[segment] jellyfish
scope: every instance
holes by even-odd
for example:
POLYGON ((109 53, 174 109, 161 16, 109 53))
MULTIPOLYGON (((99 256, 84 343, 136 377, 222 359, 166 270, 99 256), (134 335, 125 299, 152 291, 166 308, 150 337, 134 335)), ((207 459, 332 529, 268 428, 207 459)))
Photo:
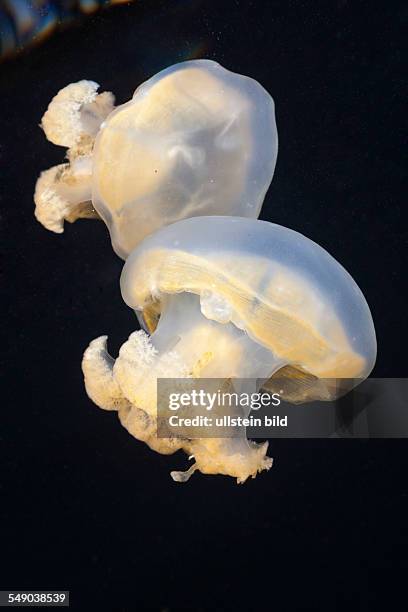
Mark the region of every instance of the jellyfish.
POLYGON ((271 387, 276 377, 286 382, 287 401, 329 400, 347 391, 368 376, 374 365, 376 356, 376 336, 370 311, 364 296, 351 276, 327 251, 301 234, 276 224, 247 218, 211 216, 186 219, 164 228, 145 239, 128 257, 121 276, 121 290, 124 301, 133 309, 139 311, 144 329, 132 333, 122 347, 116 360, 108 354, 106 335, 95 339, 85 351, 82 364, 87 394, 96 404, 105 410, 117 410, 122 424, 134 437, 145 442, 156 451, 169 454, 181 448, 195 461, 186 472, 172 472, 175 481, 185 481, 196 469, 205 474, 221 474, 235 477, 240 483, 271 467, 272 461, 267 455, 267 443, 258 444, 241 436, 229 438, 183 439, 175 437, 161 438, 157 436, 157 379, 215 379, 257 381, 266 388, 271 387), (333 380, 344 381, 339 385, 331 384, 333 380))
POLYGON ((209 215, 233 215, 257 218, 274 173, 278 146, 273 99, 256 80, 230 71, 211 60, 194 60, 180 63, 163 70, 138 87, 130 101, 115 108, 113 94, 106 92, 98 94, 98 84, 91 81, 82 81, 68 85, 55 96, 42 119, 42 127, 48 139, 55 144, 68 148, 67 161, 40 174, 35 190, 36 218, 48 229, 57 233, 63 232, 64 221, 72 222, 79 218, 101 217, 108 227, 115 252, 124 260, 143 238, 164 226, 189 217, 209 215))

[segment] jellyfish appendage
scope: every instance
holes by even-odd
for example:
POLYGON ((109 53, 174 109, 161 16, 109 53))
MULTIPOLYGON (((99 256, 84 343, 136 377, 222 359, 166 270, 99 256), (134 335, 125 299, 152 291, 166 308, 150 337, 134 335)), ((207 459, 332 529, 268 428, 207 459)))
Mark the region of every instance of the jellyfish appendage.
POLYGON ((247 334, 230 322, 224 323, 209 319, 201 311, 200 296, 190 293, 181 293, 164 296, 161 316, 156 329, 150 338, 142 331, 134 332, 120 349, 118 358, 114 361, 110 357, 107 380, 104 340, 96 341, 102 352, 97 358, 102 360, 102 366, 89 368, 90 356, 96 345, 92 343, 85 353, 83 367, 88 395, 99 405, 111 408, 114 402, 108 401, 103 393, 94 391, 100 386, 116 398, 120 389, 120 397, 128 402, 124 409, 120 403, 118 410, 121 422, 134 437, 145 442, 156 451, 168 454, 181 448, 196 461, 184 477, 179 473, 172 473, 173 480, 184 483, 194 471, 198 470, 205 474, 222 474, 235 477, 239 483, 272 466, 272 460, 266 456, 267 444, 259 445, 246 439, 245 428, 236 429, 236 437, 187 439, 181 438, 161 438, 157 436, 157 380, 163 378, 169 378, 175 381, 189 379, 205 379, 204 385, 224 378, 228 382, 235 378, 248 379, 254 391, 261 385, 260 381, 281 367, 282 363, 275 355, 249 338, 247 334))
POLYGON ((97 93, 99 85, 91 81, 79 81, 64 88, 54 97, 42 119, 41 125, 48 140, 57 145, 66 147, 68 162, 43 171, 37 181, 34 196, 36 218, 45 228, 56 233, 62 233, 64 229, 64 221, 73 222, 79 218, 100 218, 92 203, 92 156, 96 136, 103 122, 112 111, 114 106, 114 96, 109 92, 97 93))

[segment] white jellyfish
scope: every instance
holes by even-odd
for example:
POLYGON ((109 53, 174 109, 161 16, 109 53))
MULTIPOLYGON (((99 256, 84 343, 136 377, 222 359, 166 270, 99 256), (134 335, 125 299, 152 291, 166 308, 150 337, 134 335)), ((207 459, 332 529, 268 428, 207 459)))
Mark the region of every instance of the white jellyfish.
POLYGON ((197 217, 178 222, 162 229, 145 239, 128 257, 121 278, 122 295, 128 305, 139 312, 146 331, 133 332, 114 360, 107 352, 106 335, 94 340, 84 354, 83 369, 87 394, 101 408, 118 411, 121 422, 131 434, 158 452, 171 453, 181 448, 194 457, 194 465, 186 473, 172 472, 174 480, 185 481, 195 469, 207 474, 233 475, 240 483, 271 466, 271 459, 266 456, 267 444, 257 445, 244 437, 201 439, 157 437, 157 379, 162 378, 211 378, 264 380, 266 388, 271 388, 276 377, 287 382, 287 400, 296 402, 311 399, 329 400, 346 391, 369 375, 376 359, 376 337, 370 310, 362 293, 352 278, 341 265, 320 246, 295 231, 267 222, 235 217, 197 217), (333 380, 344 383, 332 385, 333 380))
POLYGON ((177 64, 160 72, 139 87, 130 101, 114 109, 114 97, 109 93, 97 94, 98 85, 90 81, 82 81, 69 85, 60 91, 50 104, 42 120, 42 126, 47 137, 51 142, 68 148, 68 162, 41 173, 35 189, 36 218, 48 229, 60 234, 63 230, 64 220, 72 222, 79 217, 101 217, 108 226, 114 250, 124 259, 143 238, 164 226, 188 217, 208 215, 234 215, 257 218, 274 172, 278 146, 273 100, 261 85, 253 79, 229 71, 211 60, 195 60, 177 64))

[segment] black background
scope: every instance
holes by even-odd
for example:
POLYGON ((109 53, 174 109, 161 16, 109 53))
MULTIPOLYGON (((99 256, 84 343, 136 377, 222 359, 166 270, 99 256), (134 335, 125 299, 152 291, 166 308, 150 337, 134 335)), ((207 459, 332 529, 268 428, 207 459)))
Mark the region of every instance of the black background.
POLYGON ((1 404, 1 488, 0 589, 70 589, 72 609, 91 610, 221 610, 374 609, 382 599, 393 610, 407 610, 407 441, 273 440, 274 469, 239 487, 230 478, 195 475, 187 485, 175 484, 168 471, 187 466, 185 455, 160 456, 130 437, 113 414, 98 410, 85 395, 80 366, 83 351, 92 338, 107 332, 112 354, 135 328, 134 316, 121 300, 118 283, 122 263, 113 253, 104 224, 84 220, 68 226, 60 237, 46 231, 33 218, 32 194, 38 172, 62 161, 63 150, 48 143, 37 125, 52 96, 64 85, 83 78, 93 79, 116 94, 118 104, 128 100, 136 86, 162 68, 187 58, 208 57, 260 81, 275 99, 280 143, 277 167, 261 216, 300 231, 321 244, 351 272, 367 298, 377 329, 379 354, 374 376, 407 376, 406 215, 402 189, 403 172, 402 139, 406 112, 402 106, 402 61, 403 29, 408 14, 403 2, 286 2, 213 0, 173 1, 140 1, 108 10, 53 36, 44 44, 1 66, 1 219, 3 235, 3 324, 7 337, 2 349, 6 385, 1 404))

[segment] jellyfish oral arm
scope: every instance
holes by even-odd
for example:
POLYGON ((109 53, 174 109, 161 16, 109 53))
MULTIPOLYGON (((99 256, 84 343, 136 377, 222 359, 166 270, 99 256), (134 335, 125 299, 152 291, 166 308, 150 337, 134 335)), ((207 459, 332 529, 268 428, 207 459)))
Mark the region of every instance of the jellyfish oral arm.
POLYGON ((36 204, 35 215, 38 221, 49 230, 61 234, 64 230, 64 221, 73 222, 79 218, 100 218, 98 214, 93 207, 91 200, 92 196, 92 177, 87 158, 78 158, 73 164, 61 164, 42 172, 37 182, 34 198, 36 204))
POLYGON ((92 155, 95 139, 105 119, 113 110, 114 98, 110 92, 98 93, 98 84, 91 81, 80 81, 64 88, 54 97, 42 119, 42 127, 48 140, 57 145, 66 147, 68 162, 51 168, 41 173, 36 185, 34 199, 36 207, 35 214, 38 221, 49 230, 59 234, 63 232, 64 221, 74 222, 77 218, 100 218, 92 205, 92 155))
POLYGON ((83 369, 87 393, 96 404, 105 409, 118 410, 121 422, 134 437, 145 442, 156 451, 168 454, 181 448, 196 461, 187 472, 171 472, 172 478, 179 482, 185 482, 196 469, 206 474, 222 474, 235 477, 239 483, 272 466, 272 460, 266 456, 268 443, 260 445, 246 439, 245 430, 237 431, 237 437, 231 438, 170 439, 157 437, 157 378, 247 379, 252 391, 257 390, 255 380, 267 378, 284 364, 270 351, 261 347, 231 322, 222 324, 204 316, 201 311, 199 296, 187 293, 165 296, 160 320, 156 330, 150 338, 142 331, 133 333, 121 348, 117 359, 113 360, 106 352, 106 336, 92 342, 84 354, 83 369))

